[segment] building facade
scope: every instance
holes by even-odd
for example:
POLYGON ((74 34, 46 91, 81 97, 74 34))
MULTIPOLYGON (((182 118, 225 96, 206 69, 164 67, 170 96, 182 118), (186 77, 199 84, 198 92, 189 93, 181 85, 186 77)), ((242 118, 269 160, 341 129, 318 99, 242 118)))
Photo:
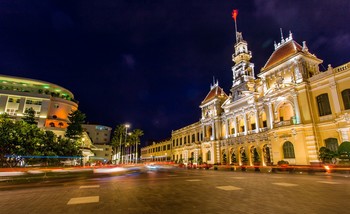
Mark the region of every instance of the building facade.
POLYGON ((336 151, 341 143, 349 140, 350 116, 350 62, 336 67, 329 65, 327 70, 320 71, 319 67, 323 61, 310 52, 305 42, 301 45, 294 40, 291 32, 287 38, 281 37, 281 41, 275 45, 275 50, 255 78, 254 65, 251 61, 252 55, 248 48, 248 44, 243 38, 242 33, 237 32, 232 59, 234 64, 232 68, 232 87, 227 95, 216 81, 211 86, 209 92, 200 105, 202 117, 200 121, 172 132, 172 160, 189 164, 199 164, 203 162, 210 164, 262 165, 264 166, 275 164, 282 160, 287 161, 293 165, 308 165, 319 162, 319 151, 320 147, 326 147, 332 151, 336 151))
POLYGON ((74 95, 68 90, 58 85, 43 81, 19 77, 0 75, 0 113, 6 113, 15 119, 20 119, 24 114, 26 109, 31 108, 35 109, 38 127, 54 131, 58 135, 64 135, 64 131, 68 124, 68 114, 78 109, 78 102, 74 99, 74 95))
POLYGON ((141 157, 140 157, 142 162, 167 162, 172 160, 172 147, 171 140, 169 139, 165 139, 167 140, 164 140, 156 142, 152 142, 152 144, 148 146, 144 147, 141 148, 141 157))
MULTIPOLYGON (((68 115, 72 112, 78 110, 78 103, 74 98, 73 93, 66 89, 58 85, 44 81, 4 75, 0 75, 0 114, 6 113, 13 119, 20 120, 25 114, 26 109, 33 108, 35 112, 35 115, 38 127, 47 130, 53 131, 58 136, 64 136, 69 122, 68 115)), ((83 162, 84 164, 89 161, 90 157, 95 156, 91 151, 92 143, 88 135, 84 132, 80 143, 83 156, 83 162)))
POLYGON ((111 145, 110 144, 111 134, 112 128, 107 126, 91 124, 83 124, 82 126, 84 131, 87 133, 88 137, 91 141, 91 144, 89 148, 93 153, 94 155, 89 157, 89 162, 92 163, 97 163, 95 162, 104 163, 110 163, 112 160, 113 153, 113 149, 111 145))

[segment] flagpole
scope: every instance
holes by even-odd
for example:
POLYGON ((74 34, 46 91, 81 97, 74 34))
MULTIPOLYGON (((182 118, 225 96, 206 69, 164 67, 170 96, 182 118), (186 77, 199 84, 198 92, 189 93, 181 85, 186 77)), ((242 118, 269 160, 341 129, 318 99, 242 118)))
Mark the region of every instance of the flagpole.
POLYGON ((234 19, 235 25, 235 30, 236 40, 236 44, 238 42, 237 33, 237 24, 236 19, 238 14, 238 10, 234 9, 232 12, 232 18, 234 19))

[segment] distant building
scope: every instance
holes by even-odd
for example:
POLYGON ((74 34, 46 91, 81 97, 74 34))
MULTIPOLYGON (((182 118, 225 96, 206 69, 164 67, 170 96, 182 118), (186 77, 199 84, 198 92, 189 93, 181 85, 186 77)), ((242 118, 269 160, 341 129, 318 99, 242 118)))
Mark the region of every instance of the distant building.
POLYGON ((144 162, 152 162, 154 161, 158 162, 162 162, 171 161, 172 159, 171 142, 170 138, 165 140, 155 142, 155 140, 152 144, 145 147, 141 148, 141 160, 144 162))
POLYGON ((91 139, 94 145, 95 144, 109 144, 111 139, 111 134, 112 128, 107 126, 90 124, 83 124, 82 126, 84 130, 85 131, 87 132, 91 139))
POLYGON ((94 154, 94 156, 90 158, 90 162, 97 162, 106 163, 111 161, 112 159, 113 153, 113 149, 111 145, 110 144, 111 134, 112 128, 107 126, 90 124, 83 124, 82 126, 84 130, 88 135, 92 142, 91 149, 94 154))
MULTIPOLYGON (((301 45, 294 40, 291 33, 287 38, 281 38, 281 42, 275 45, 275 49, 255 79, 254 72, 254 65, 251 61, 252 55, 248 48, 248 44, 243 38, 241 33, 237 31, 232 59, 234 63, 232 70, 233 78, 230 93, 226 94, 218 82, 214 82, 209 92, 200 105, 202 115, 200 121, 179 129, 172 132, 171 141, 172 145, 171 156, 173 161, 196 164, 203 162, 212 164, 265 165, 277 164, 281 159, 295 165, 308 165, 319 162, 319 148, 324 147, 336 152, 340 144, 345 141, 349 141, 350 119, 350 62, 336 67, 328 66, 327 70, 320 71, 319 66, 323 61, 310 52, 305 42, 301 45)), ((153 147, 147 148, 152 151, 153 147)))

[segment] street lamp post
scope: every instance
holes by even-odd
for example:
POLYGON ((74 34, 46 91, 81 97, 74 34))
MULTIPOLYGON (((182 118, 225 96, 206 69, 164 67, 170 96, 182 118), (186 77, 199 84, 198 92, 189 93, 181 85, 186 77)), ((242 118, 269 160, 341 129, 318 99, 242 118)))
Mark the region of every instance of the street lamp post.
MULTIPOLYGON (((126 140, 128 131, 127 133, 127 131, 130 126, 129 124, 125 124, 125 131, 126 129, 125 134, 125 140, 124 144, 126 147, 126 140)), ((123 161, 122 160, 122 162, 123 162, 123 161)))

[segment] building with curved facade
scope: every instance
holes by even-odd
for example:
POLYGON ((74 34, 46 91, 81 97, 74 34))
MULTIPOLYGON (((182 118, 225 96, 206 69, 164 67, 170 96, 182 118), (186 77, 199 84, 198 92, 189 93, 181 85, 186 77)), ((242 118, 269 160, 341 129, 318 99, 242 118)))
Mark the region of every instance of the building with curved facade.
POLYGON ((172 161, 197 164, 203 161, 210 164, 271 165, 283 160, 293 165, 308 165, 319 162, 319 148, 324 147, 336 152, 341 143, 349 140, 350 120, 350 62, 336 67, 328 66, 327 70, 320 71, 320 65, 323 61, 310 52, 305 42, 297 43, 291 34, 286 38, 281 37, 281 41, 275 45, 275 50, 255 78, 254 65, 251 61, 252 55, 248 48, 248 43, 243 38, 242 33, 236 31, 236 41, 232 58, 234 65, 232 69, 232 87, 227 95, 216 81, 211 86, 209 92, 200 105, 202 115, 200 121, 179 129, 172 132, 172 161))
POLYGON ((35 110, 38 126, 54 131, 59 135, 63 135, 68 122, 68 114, 78 109, 78 102, 74 99, 74 95, 68 90, 55 84, 43 81, 19 77, 0 75, 0 113, 6 113, 15 119, 20 119, 24 114, 26 109, 31 108, 35 110))

